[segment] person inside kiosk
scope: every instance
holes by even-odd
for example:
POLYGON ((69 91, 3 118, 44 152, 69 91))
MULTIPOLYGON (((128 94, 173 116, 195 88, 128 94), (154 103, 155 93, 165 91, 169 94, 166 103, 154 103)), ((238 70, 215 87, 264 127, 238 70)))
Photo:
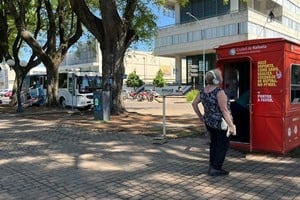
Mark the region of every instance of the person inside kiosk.
POLYGON ((224 64, 224 89, 228 98, 230 99, 230 105, 231 113, 233 117, 234 124, 236 125, 236 135, 229 138, 231 139, 229 140, 244 143, 250 143, 250 114, 249 110, 250 94, 250 89, 249 62, 238 62, 228 63, 224 64))
POLYGON ((249 118, 249 104, 250 92, 251 91, 247 90, 241 94, 238 99, 235 100, 230 103, 230 106, 234 122, 236 126, 237 131, 243 131, 243 133, 240 132, 240 135, 238 132, 236 136, 232 136, 231 140, 236 140, 236 139, 241 142, 249 142, 249 133, 250 129, 249 118))

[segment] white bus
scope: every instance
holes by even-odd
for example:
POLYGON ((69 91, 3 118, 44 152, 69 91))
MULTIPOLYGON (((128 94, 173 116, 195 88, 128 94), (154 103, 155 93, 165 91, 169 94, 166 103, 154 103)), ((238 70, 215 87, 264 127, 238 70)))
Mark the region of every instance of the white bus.
POLYGON ((82 108, 90 108, 93 104, 93 93, 95 89, 102 89, 102 82, 101 77, 99 73, 93 72, 60 72, 59 75, 59 83, 58 98, 59 104, 63 107, 67 107, 67 106, 71 107, 82 108))
MULTIPOLYGON (((102 88, 102 80, 100 74, 96 72, 69 71, 64 72, 60 72, 59 75, 58 102, 63 108, 68 107, 73 107, 77 108, 86 109, 90 108, 93 104, 93 94, 94 90, 102 88)), ((46 99, 46 96, 41 97, 41 95, 46 95, 47 83, 47 78, 46 74, 35 74, 26 76, 23 85, 23 90, 29 90, 29 95, 27 95, 26 101, 31 100, 32 104, 40 105, 46 101, 39 101, 38 99, 46 99), (37 89, 35 88, 43 88, 43 92, 40 94, 41 89, 37 89), (31 99, 37 99, 36 102, 31 99)))

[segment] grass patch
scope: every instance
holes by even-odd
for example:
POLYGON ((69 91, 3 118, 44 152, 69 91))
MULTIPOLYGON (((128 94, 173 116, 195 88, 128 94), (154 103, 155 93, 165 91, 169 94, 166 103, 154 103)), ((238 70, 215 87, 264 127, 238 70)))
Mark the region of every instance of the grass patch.
POLYGON ((187 102, 191 102, 198 96, 200 91, 198 90, 192 90, 190 91, 186 94, 186 98, 187 102))

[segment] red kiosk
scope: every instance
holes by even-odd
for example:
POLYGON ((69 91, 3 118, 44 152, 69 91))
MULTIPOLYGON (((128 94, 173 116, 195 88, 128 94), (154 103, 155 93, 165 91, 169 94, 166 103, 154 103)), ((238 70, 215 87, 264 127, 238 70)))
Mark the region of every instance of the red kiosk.
POLYGON ((272 152, 284 154, 300 145, 300 45, 290 41, 280 38, 273 38, 271 39, 259 39, 243 41, 220 46, 216 48, 217 60, 217 66, 223 71, 224 81, 224 89, 231 101, 232 112, 237 129, 237 135, 232 137, 231 142, 232 147, 241 148, 245 149, 251 152, 256 151, 272 152))

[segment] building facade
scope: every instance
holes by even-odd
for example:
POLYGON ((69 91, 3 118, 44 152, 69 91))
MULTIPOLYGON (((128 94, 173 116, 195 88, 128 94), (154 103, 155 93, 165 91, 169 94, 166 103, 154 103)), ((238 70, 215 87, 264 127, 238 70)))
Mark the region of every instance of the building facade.
POLYGON ((15 72, 11 68, 6 62, 4 59, 0 64, 0 89, 12 89, 14 84, 15 76, 15 72))
POLYGON ((186 59, 186 74, 176 73, 175 83, 191 84, 195 81, 200 86, 204 84, 204 73, 215 67, 216 54, 215 53, 215 48, 221 45, 244 40, 263 38, 277 38, 281 37, 300 44, 300 0, 230 0, 226 1, 222 0, 190 0, 188 5, 184 7, 180 7, 176 0, 166 0, 165 7, 174 11, 175 20, 175 24, 167 27, 160 27, 155 43, 154 54, 158 56, 165 56, 175 58, 175 66, 176 72, 182 72, 182 59, 186 59), (191 68, 198 64, 198 75, 195 77, 190 74, 191 68))
MULTIPOLYGON (((143 80, 146 84, 152 84, 154 78, 159 70, 162 70, 165 79, 169 84, 173 84, 175 81, 175 60, 173 57, 159 56, 154 56, 152 52, 139 51, 133 50, 128 50, 125 55, 124 60, 125 70, 124 83, 126 80, 127 75, 135 71, 142 81, 143 80)), ((102 73, 102 56, 99 45, 97 42, 94 48, 88 45, 83 45, 76 51, 68 53, 65 58, 60 67, 60 71, 63 71, 73 69, 79 69, 85 71, 94 71, 102 73)), ((185 62, 181 64, 185 67, 185 62)))

